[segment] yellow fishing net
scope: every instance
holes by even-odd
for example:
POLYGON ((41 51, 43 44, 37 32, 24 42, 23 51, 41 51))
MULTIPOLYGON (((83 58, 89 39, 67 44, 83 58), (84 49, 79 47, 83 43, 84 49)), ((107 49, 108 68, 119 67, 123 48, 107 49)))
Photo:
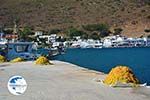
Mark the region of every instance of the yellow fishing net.
POLYGON ((19 57, 18 57, 14 59, 9 62, 17 63, 15 62, 21 62, 25 60, 19 57))
POLYGON ((40 56, 35 62, 35 64, 42 65, 51 65, 53 63, 50 63, 50 62, 46 57, 42 56, 40 56))
POLYGON ((0 55, 0 63, 2 63, 6 61, 6 58, 4 56, 0 55))
POLYGON ((131 69, 126 66, 118 66, 114 68, 113 68, 108 75, 107 74, 105 81, 104 79, 104 84, 111 85, 115 85, 117 82, 122 83, 127 83, 138 84, 139 82, 140 81, 136 78, 131 69))

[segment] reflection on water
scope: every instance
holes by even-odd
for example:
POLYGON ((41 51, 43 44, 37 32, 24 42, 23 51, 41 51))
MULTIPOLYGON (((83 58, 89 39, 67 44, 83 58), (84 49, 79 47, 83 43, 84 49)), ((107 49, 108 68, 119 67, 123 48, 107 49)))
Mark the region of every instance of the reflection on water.
POLYGON ((55 59, 58 60, 69 62, 86 68, 93 69, 99 71, 101 71, 107 73, 111 70, 111 68, 117 65, 125 65, 130 67, 141 82, 141 83, 145 83, 146 82, 150 83, 150 60, 149 62, 150 54, 150 48, 110 48, 108 49, 68 49, 66 54, 57 56, 56 55, 55 59))

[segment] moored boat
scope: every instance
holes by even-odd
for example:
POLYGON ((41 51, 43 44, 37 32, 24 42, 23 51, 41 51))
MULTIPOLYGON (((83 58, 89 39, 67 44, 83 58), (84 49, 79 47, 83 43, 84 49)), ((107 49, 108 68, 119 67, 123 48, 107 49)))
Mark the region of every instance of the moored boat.
POLYGON ((41 55, 39 54, 33 53, 33 48, 34 50, 33 45, 33 43, 29 42, 9 42, 11 43, 7 42, 6 43, 0 44, 3 48, 3 50, 1 51, 5 57, 9 60, 11 60, 15 58, 20 57, 26 60, 31 60, 35 59, 39 56, 41 55))

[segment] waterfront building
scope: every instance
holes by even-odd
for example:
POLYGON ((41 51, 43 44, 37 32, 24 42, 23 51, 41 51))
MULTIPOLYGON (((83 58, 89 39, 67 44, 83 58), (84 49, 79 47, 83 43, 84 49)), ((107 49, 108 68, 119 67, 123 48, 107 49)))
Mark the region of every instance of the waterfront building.
POLYGON ((119 35, 115 36, 109 36, 104 38, 103 41, 103 47, 141 47, 150 46, 149 43, 149 39, 145 38, 147 37, 141 38, 129 38, 122 36, 117 36, 119 35))
POLYGON ((55 34, 50 34, 52 35, 45 35, 39 36, 39 38, 44 39, 45 39, 46 43, 48 43, 48 44, 56 42, 56 39, 59 37, 55 34))
POLYGON ((71 43, 71 47, 74 48, 102 48, 102 42, 100 40, 96 40, 90 39, 86 40, 82 39, 84 40, 80 39, 78 40, 72 41, 71 43))
POLYGON ((43 34, 43 32, 41 31, 36 31, 34 36, 42 36, 43 34))
POLYGON ((112 47, 112 41, 109 39, 104 39, 103 43, 103 47, 112 47))

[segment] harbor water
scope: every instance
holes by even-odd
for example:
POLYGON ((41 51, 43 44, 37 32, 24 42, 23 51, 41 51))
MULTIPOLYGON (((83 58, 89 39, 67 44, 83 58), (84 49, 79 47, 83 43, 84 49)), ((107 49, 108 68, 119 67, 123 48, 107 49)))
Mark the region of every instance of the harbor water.
POLYGON ((68 49, 66 53, 65 54, 56 56, 54 59, 58 60, 72 63, 80 66, 83 67, 94 70, 103 72, 107 74, 112 68, 118 65, 122 65, 129 66, 133 71, 136 76, 140 81, 142 83, 148 83, 150 86, 150 48, 105 48, 101 49, 68 49))

